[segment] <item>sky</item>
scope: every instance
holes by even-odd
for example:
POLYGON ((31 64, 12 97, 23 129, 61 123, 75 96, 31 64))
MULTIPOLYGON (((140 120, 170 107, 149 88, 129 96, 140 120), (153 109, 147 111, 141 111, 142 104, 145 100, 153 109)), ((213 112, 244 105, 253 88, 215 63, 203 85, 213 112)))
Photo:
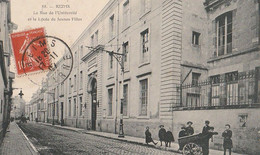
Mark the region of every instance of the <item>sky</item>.
MULTIPOLYGON (((20 32, 25 30, 37 28, 44 27, 47 35, 51 35, 60 38, 66 42, 69 46, 72 45, 84 30, 97 15, 108 2, 110 0, 11 0, 11 18, 12 22, 18 25, 18 29, 13 32, 20 32), (73 14, 68 15, 64 15, 58 14, 62 12, 69 12, 73 14), (56 21, 50 21, 53 17, 56 21), (70 19, 70 21, 63 21, 66 19, 70 19), (51 11, 55 14, 50 14, 51 11), (72 18, 74 19, 72 22, 72 18)), ((13 96, 16 96, 19 92, 21 87, 24 94, 23 98, 24 98, 26 102, 29 102, 33 93, 37 91, 40 86, 33 83, 26 77, 15 77, 13 87, 18 89, 14 89, 13 96)), ((14 62, 14 58, 11 58, 11 71, 16 72, 16 67, 14 62)))

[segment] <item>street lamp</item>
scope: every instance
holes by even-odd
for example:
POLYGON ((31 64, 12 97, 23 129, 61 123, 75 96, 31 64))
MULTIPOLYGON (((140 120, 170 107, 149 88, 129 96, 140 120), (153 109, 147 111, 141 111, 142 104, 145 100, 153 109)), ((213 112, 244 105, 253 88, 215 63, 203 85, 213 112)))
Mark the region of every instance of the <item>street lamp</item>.
MULTIPOLYGON (((125 101, 124 96, 124 89, 123 91, 124 85, 124 67, 125 53, 120 53, 106 50, 102 49, 100 50, 104 51, 115 58, 119 64, 121 68, 122 74, 122 80, 121 84, 122 90, 121 88, 122 93, 120 95, 120 124, 119 133, 118 137, 124 138, 123 121, 123 106, 125 101)), ((92 50, 97 51, 101 48, 96 48, 88 46, 84 46, 92 50)), ((121 50, 120 49, 119 47, 117 51, 121 50)))
POLYGON ((19 94, 18 94, 20 97, 21 99, 22 97, 24 94, 23 94, 21 89, 19 94))
POLYGON ((20 91, 18 95, 19 95, 21 99, 24 94, 22 92, 22 88, 12 88, 12 90, 19 89, 20 89, 20 91))

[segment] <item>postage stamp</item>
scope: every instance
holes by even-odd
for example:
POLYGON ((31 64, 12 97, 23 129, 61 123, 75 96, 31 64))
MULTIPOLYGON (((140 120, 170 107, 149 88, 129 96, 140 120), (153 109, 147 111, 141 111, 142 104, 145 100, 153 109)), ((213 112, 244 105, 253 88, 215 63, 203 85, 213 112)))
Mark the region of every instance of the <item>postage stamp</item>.
POLYGON ((11 39, 12 47, 14 55, 17 72, 18 75, 22 75, 28 73, 32 73, 37 71, 41 71, 49 69, 50 65, 50 62, 49 55, 45 54, 44 56, 41 51, 48 49, 47 45, 47 41, 45 37, 45 32, 44 28, 36 28, 38 29, 34 29, 21 32, 13 33, 10 35, 11 39), (31 41, 37 38, 38 38, 41 37, 41 39, 36 42, 31 41))

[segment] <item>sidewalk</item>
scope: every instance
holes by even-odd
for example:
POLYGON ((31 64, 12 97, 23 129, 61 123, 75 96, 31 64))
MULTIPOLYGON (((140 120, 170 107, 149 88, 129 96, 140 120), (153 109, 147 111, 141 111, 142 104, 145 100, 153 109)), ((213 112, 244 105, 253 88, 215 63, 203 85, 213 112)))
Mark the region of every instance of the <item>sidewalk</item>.
POLYGON ((37 151, 28 139, 23 132, 14 121, 9 124, 9 127, 0 148, 0 154, 5 155, 37 155, 38 153, 37 151))
MULTIPOLYGON (((82 133, 89 134, 102 137, 118 140, 131 143, 142 145, 146 146, 145 140, 144 138, 140 138, 136 137, 126 136, 124 138, 120 138, 119 139, 118 134, 109 133, 105 132, 100 132, 87 130, 78 128, 70 127, 66 126, 54 125, 54 127, 60 128, 77 132, 82 133)), ((156 146, 152 145, 150 146, 153 146, 158 149, 169 151, 177 153, 178 151, 179 146, 178 143, 172 143, 170 148, 164 146, 164 142, 162 148, 160 145, 160 141, 156 146)), ((223 151, 216 150, 210 149, 210 155, 219 155, 223 154, 223 151)), ((52 126, 51 124, 45 123, 40 123, 42 124, 50 126, 52 126)), ((232 155, 240 155, 242 154, 232 153, 232 155)))

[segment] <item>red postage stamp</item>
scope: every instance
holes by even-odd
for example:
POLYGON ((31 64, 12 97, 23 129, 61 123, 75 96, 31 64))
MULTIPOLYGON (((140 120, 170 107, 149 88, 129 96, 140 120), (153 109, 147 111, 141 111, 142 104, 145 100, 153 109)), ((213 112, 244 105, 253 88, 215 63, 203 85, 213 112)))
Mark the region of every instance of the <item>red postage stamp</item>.
POLYGON ((43 71, 48 69, 50 65, 49 55, 45 54, 42 53, 44 53, 48 50, 46 38, 41 36, 45 36, 45 33, 44 28, 36 28, 38 29, 34 29, 21 32, 13 33, 10 35, 12 46, 13 51, 17 70, 17 74, 20 75, 34 72, 43 71), (41 40, 36 38, 41 37, 41 40))

